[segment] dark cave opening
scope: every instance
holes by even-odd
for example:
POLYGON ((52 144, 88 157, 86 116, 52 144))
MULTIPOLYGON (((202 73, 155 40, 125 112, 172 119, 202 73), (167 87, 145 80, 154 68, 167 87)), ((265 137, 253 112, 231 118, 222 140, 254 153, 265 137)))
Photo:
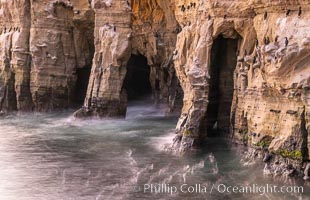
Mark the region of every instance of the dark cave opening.
POLYGON ((209 70, 210 76, 211 78, 209 86, 209 98, 208 96, 209 103, 207 108, 206 119, 206 129, 208 136, 212 136, 217 135, 223 133, 229 134, 230 122, 230 115, 233 96, 234 88, 234 79, 233 81, 234 70, 237 62, 237 58, 236 54, 238 47, 238 39, 232 39, 224 38, 221 34, 214 42, 212 47, 211 56, 211 64, 209 70))
MULTIPOLYGON (((127 98, 129 102, 131 101, 144 99, 146 98, 150 98, 152 94, 152 89, 150 81, 150 67, 147 63, 147 59, 145 56, 141 55, 136 55, 132 54, 131 57, 128 62, 127 67, 127 71, 124 82, 124 86, 123 86, 127 93, 127 98)), ((156 84, 159 85, 159 83, 156 84)))
POLYGON ((77 68, 76 72, 77 74, 77 78, 75 92, 75 96, 74 101, 75 103, 80 105, 83 104, 84 100, 86 96, 87 90, 88 85, 91 71, 91 66, 87 66, 83 68, 77 68))

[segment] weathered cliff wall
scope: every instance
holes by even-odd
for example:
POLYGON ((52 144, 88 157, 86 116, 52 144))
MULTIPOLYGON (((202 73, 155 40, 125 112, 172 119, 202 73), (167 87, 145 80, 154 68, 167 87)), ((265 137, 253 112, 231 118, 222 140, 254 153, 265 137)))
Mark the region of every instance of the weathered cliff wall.
MULTIPOLYGON (((225 85, 229 72, 222 76, 220 72, 214 73, 214 66, 227 72, 236 58, 238 63, 234 67, 234 93, 231 105, 230 124, 230 132, 234 140, 239 143, 243 143, 267 152, 266 157, 273 157, 274 163, 281 157, 286 159, 281 163, 288 163, 301 170, 303 161, 309 160, 309 79, 310 75, 309 48, 309 2, 305 1, 220 1, 192 2, 180 1, 177 7, 176 14, 178 22, 182 25, 182 31, 178 36, 176 47, 179 53, 174 59, 177 74, 184 91, 184 106, 176 130, 178 134, 175 140, 175 147, 181 152, 198 144, 215 129, 219 131, 224 130, 222 126, 223 116, 214 114, 224 107, 229 106, 229 102, 221 102, 221 98, 230 92, 222 89, 221 78, 225 85), (235 55, 229 52, 221 51, 228 63, 223 63, 212 56, 214 49, 217 45, 215 42, 218 37, 226 38, 225 50, 231 49, 227 41, 234 39, 238 41, 238 47, 235 55), (219 105, 213 105, 214 99, 214 82, 219 79, 216 97, 219 105), (187 6, 194 2, 197 6, 187 6)), ((277 166, 269 165, 270 170, 275 170, 277 166)))
MULTIPOLYGON (((152 90, 152 97, 155 102, 169 104, 171 109, 173 109, 178 86, 178 80, 175 75, 172 59, 173 52, 175 47, 176 37, 179 27, 175 19, 173 5, 168 1, 146 1, 142 0, 129 2, 123 0, 110 2, 98 1, 91 2, 95 11, 95 54, 93 60, 93 65, 87 94, 83 108, 76 112, 74 116, 123 116, 126 114, 127 102, 127 94, 128 90, 127 85, 124 84, 127 70, 127 65, 130 58, 138 58, 134 55, 145 57, 150 70, 148 77, 152 90)), ((133 78, 140 74, 129 74, 133 78)))
POLYGON ((77 69, 87 67, 91 67, 94 48, 93 41, 94 14, 89 5, 88 1, 32 1, 28 0, 24 1, 16 1, 1 1, 0 5, 1 33, 1 50, 0 48, 1 59, 0 80, 1 84, 0 93, 1 98, 0 110, 12 110, 27 111, 31 110, 46 111, 62 108, 66 108, 73 104, 77 87, 77 69))
POLYGON ((13 4, 9 1, 1 1, 0 20, 1 33, 0 38, 0 54, 1 58, 0 71, 0 110, 28 110, 32 105, 30 90, 30 56, 29 52, 30 20, 30 1, 20 1, 13 4))
POLYGON ((134 95, 150 95, 154 103, 166 104, 171 112, 181 104, 175 103, 184 94, 182 111, 176 127, 177 136, 172 147, 179 152, 198 146, 206 137, 219 134, 226 134, 232 137, 235 142, 248 145, 254 148, 253 155, 264 152, 265 161, 270 160, 269 171, 274 170, 278 159, 283 159, 301 172, 303 164, 309 162, 310 134, 309 88, 310 66, 310 5, 308 0, 285 0, 281 1, 253 0, 208 0, 204 1, 192 0, 160 0, 156 1, 134 0, 103 0, 39 1, 27 0, 23 1, 5 0, 0 2, 0 110, 7 111, 15 110, 24 111, 34 110, 47 111, 69 107, 85 98, 83 107, 74 113, 76 117, 91 116, 108 117, 125 115, 128 102, 134 95))
MULTIPOLYGON (((236 59, 237 48, 232 49, 235 53, 231 52, 227 52, 222 59, 226 59, 228 63, 217 63, 222 66, 215 66, 211 61, 217 62, 216 59, 212 59, 212 51, 214 40, 220 36, 224 38, 229 38, 237 41, 239 51, 246 49, 250 50, 253 45, 255 37, 256 37, 252 19, 255 14, 253 10, 247 6, 246 2, 218 1, 194 2, 194 6, 187 6, 191 3, 179 1, 177 5, 178 8, 176 14, 178 20, 183 27, 182 31, 178 36, 176 48, 179 50, 179 54, 175 56, 175 64, 178 77, 184 91, 184 104, 181 116, 176 129, 178 134, 177 143, 178 148, 182 151, 187 148, 194 146, 205 138, 207 132, 201 130, 206 130, 208 126, 214 126, 208 124, 208 113, 207 109, 209 102, 210 87, 215 77, 211 77, 213 69, 226 70, 230 68, 235 68, 233 59, 236 59), (183 6, 187 7, 184 11, 183 6)), ((215 95, 218 97, 233 91, 222 91, 222 94, 215 95)), ((224 48, 229 47, 224 40, 224 48)), ((216 99, 211 102, 219 102, 221 99, 216 99)), ((212 120, 218 121, 217 125, 220 125, 220 120, 212 120)), ((224 75, 220 80, 226 79, 224 75)), ((226 82, 228 85, 233 83, 226 82)), ((217 112, 218 108, 213 111, 217 112)))

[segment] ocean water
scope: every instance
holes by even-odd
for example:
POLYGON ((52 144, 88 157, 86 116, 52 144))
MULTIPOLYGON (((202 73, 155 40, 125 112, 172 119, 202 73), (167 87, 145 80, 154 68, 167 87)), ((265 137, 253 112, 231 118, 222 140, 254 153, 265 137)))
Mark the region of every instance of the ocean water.
POLYGON ((300 179, 280 179, 263 175, 263 163, 257 162, 250 165, 242 162, 240 148, 233 146, 226 138, 211 138, 200 151, 193 152, 188 155, 180 156, 164 151, 164 145, 172 142, 174 128, 178 117, 166 117, 163 109, 156 108, 151 105, 134 105, 129 107, 126 119, 97 119, 77 120, 72 117, 72 111, 60 112, 45 114, 13 114, 0 119, 0 200, 66 200, 147 199, 207 199, 211 200, 234 199, 310 199, 309 184, 300 179), (284 192, 267 191, 268 187, 288 187, 284 192), (294 186, 302 186, 304 191, 292 192, 294 186), (243 186, 251 187, 253 191, 242 191, 243 186), (234 186, 238 188, 237 192, 232 191, 234 186))

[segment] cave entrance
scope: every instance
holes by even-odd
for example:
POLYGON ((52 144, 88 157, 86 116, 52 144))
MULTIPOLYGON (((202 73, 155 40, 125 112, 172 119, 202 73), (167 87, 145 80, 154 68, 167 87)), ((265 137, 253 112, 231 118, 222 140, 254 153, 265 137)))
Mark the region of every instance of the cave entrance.
POLYGON ((150 81, 150 67, 147 63, 147 59, 145 56, 141 55, 136 55, 132 54, 128 62, 127 67, 127 71, 124 82, 124 87, 127 92, 127 94, 128 102, 133 101, 144 99, 150 100, 152 95, 152 89, 150 81))
POLYGON ((237 57, 236 55, 238 47, 238 42, 239 38, 235 39, 228 39, 220 35, 214 42, 212 47, 211 56, 211 64, 209 70, 210 75, 211 79, 209 85, 209 103, 207 109, 207 115, 206 124, 207 132, 208 136, 217 135, 223 133, 229 134, 230 122, 230 115, 233 96, 234 88, 234 79, 233 81, 234 70, 237 63, 237 57))
POLYGON ((77 77, 75 93, 75 98, 74 100, 76 104, 81 105, 82 105, 86 96, 87 90, 88 85, 91 71, 91 66, 87 66, 83 68, 77 68, 76 73, 77 73, 77 77))

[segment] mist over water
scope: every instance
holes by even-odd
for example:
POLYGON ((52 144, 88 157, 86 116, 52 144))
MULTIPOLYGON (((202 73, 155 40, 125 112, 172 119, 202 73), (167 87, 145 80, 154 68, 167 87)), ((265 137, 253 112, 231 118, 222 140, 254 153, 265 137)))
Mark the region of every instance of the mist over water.
POLYGON ((31 114, 11 115, 0 119, 0 200, 47 200, 72 199, 76 200, 123 199, 222 199, 309 199, 306 188, 310 186, 304 186, 305 194, 236 194, 220 193, 216 191, 204 193, 199 192, 185 193, 179 191, 175 193, 144 191, 145 185, 158 184, 179 188, 183 184, 193 185, 198 184, 204 185, 210 190, 213 184, 242 185, 248 184, 303 185, 302 181, 296 179, 288 180, 284 183, 263 175, 263 164, 255 164, 247 167, 240 162, 240 153, 229 142, 222 138, 214 138, 206 143, 202 150, 182 157, 173 155, 162 150, 163 145, 172 141, 177 117, 165 117, 165 108, 137 103, 129 106, 126 119, 96 119, 78 120, 71 117, 72 111, 60 112, 48 114, 31 114))

